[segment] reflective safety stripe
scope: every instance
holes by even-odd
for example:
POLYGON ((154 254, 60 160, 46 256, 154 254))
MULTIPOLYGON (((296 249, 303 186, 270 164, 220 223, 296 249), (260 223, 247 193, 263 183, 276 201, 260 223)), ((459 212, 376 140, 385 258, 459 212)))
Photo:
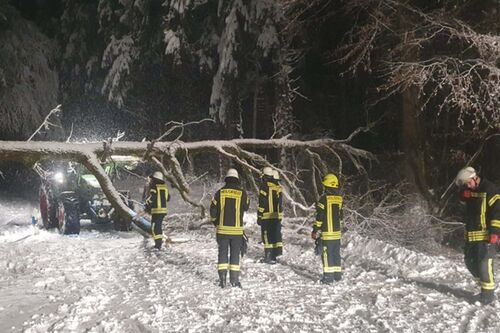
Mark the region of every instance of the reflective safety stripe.
POLYGON ((267 193, 265 191, 261 190, 260 189, 259 193, 265 196, 267 196, 267 193))
POLYGON ((282 219, 283 217, 283 213, 275 212, 267 212, 262 214, 262 218, 263 220, 268 219, 282 219))
POLYGON ((217 269, 220 270, 227 270, 229 268, 229 264, 227 263, 220 263, 217 265, 217 269))
MULTIPOLYGON (((326 198, 327 203, 326 214, 327 230, 327 234, 334 232, 334 224, 337 224, 340 229, 340 221, 334 221, 333 216, 334 206, 338 206, 339 211, 342 207, 342 204, 343 200, 341 196, 336 196, 328 195, 326 198)), ((340 235, 339 234, 338 238, 331 238, 334 239, 339 239, 340 235)), ((325 239, 327 238, 322 238, 325 239)))
POLYGON ((282 242, 279 242, 275 243, 264 243, 264 248, 266 249, 281 248, 283 247, 283 243, 282 242))
POLYGON ((217 232, 221 234, 236 235, 242 234, 242 228, 240 227, 241 223, 240 218, 242 191, 234 189, 222 189, 220 192, 220 201, 221 199, 220 208, 220 219, 219 224, 217 228, 217 232), (236 219, 234 227, 224 225, 224 221, 225 205, 227 199, 231 199, 235 200, 235 217, 236 219), (241 233, 232 230, 232 229, 224 231, 219 232, 219 229, 223 229, 228 228, 241 229, 241 233))
POLYGON ((167 208, 152 208, 151 210, 151 214, 166 214, 168 212, 167 208))
POLYGON ((268 236, 268 231, 266 231, 268 230, 264 231, 264 236, 263 234, 264 242, 264 248, 267 249, 273 248, 273 245, 269 243, 268 236))
POLYGON ((500 194, 498 194, 494 195, 488 202, 488 205, 491 206, 498 200, 500 199, 500 194))
POLYGON ((317 207, 324 210, 324 205, 322 203, 318 202, 317 205, 317 207))
POLYGON ((326 267, 326 265, 323 269, 324 274, 325 273, 328 273, 341 272, 341 266, 334 266, 326 267))
POLYGON ((328 273, 341 272, 341 266, 329 266, 328 263, 328 256, 327 247, 325 246, 323 246, 323 271, 324 273, 328 273))
POLYGON ((341 231, 337 231, 335 232, 323 232, 321 236, 323 240, 336 240, 341 239, 341 231))
POLYGON ((155 228, 155 223, 152 223, 151 226, 151 233, 153 237, 154 240, 161 240, 162 238, 162 234, 155 234, 154 230, 155 228))
POLYGON ((258 211, 262 213, 262 211, 263 213, 265 209, 263 208, 258 208, 258 211))
POLYGON ((151 208, 151 214, 167 214, 167 208, 168 190, 167 186, 164 184, 157 184, 155 189, 157 194, 156 199, 156 207, 151 208))
POLYGON ((238 264, 239 265, 230 264, 229 266, 229 270, 232 271, 240 271, 240 265, 238 264))
POLYGON ((491 226, 495 228, 500 228, 500 220, 491 220, 491 226))
POLYGON ((215 199, 213 199, 212 203, 215 207, 217 204, 217 200, 215 199))
POLYGON ((492 265, 493 263, 493 259, 488 259, 488 264, 487 262, 488 268, 488 282, 481 281, 481 288, 487 290, 494 290, 495 288, 494 277, 493 273, 493 269, 492 265))
POLYGON ((328 256, 327 247, 325 246, 323 246, 323 266, 325 268, 323 269, 328 268, 328 256))
POLYGON ((216 229, 217 230, 217 234, 228 235, 243 235, 243 227, 223 226, 219 224, 216 229))
POLYGON ((466 233, 466 240, 470 242, 472 242, 488 240, 488 232, 486 231, 472 231, 466 233))

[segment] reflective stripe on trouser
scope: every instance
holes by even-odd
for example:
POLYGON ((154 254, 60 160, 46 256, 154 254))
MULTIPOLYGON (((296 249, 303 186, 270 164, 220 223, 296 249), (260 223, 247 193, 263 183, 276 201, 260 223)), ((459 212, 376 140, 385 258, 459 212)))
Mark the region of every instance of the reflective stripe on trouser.
POLYGON ((161 248, 162 244, 162 223, 165 216, 165 214, 152 214, 151 233, 155 243, 155 247, 159 249, 161 248))
POLYGON ((263 245, 265 250, 270 249, 271 251, 271 255, 274 259, 278 256, 282 255, 282 250, 283 246, 281 228, 281 222, 276 219, 270 219, 268 220, 263 220, 261 227, 261 233, 263 245))
POLYGON ((482 293, 493 293, 495 289, 494 275, 493 270, 493 258, 496 252, 495 245, 491 245, 483 241, 484 242, 466 242, 464 250, 464 259, 466 266, 474 277, 479 279, 482 293))
POLYGON ((342 275, 341 270, 340 240, 322 240, 322 245, 323 247, 322 254, 323 274, 325 279, 340 280, 342 275))
POLYGON ((243 240, 242 235, 223 235, 217 234, 216 237, 218 245, 218 263, 217 267, 219 272, 229 270, 230 274, 230 282, 234 283, 239 281, 240 265, 240 253, 243 240))

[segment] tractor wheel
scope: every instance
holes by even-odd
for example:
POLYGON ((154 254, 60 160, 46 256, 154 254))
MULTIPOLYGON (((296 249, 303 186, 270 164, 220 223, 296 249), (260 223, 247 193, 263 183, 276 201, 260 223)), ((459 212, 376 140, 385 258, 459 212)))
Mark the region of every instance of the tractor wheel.
POLYGON ((60 233, 65 235, 74 234, 80 234, 80 219, 79 214, 78 207, 72 204, 64 204, 63 202, 59 202, 57 212, 58 228, 60 233))
POLYGON ((58 221, 56 216, 57 206, 57 201, 52 195, 49 189, 44 185, 42 185, 39 191, 39 197, 40 211, 43 225, 45 229, 49 229, 58 227, 58 221))

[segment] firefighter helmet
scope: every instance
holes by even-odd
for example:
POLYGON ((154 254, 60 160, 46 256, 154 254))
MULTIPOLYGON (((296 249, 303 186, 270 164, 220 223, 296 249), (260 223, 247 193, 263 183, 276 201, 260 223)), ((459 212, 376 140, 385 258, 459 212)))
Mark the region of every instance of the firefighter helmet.
POLYGON ((160 171, 155 171, 150 177, 156 180, 161 181, 163 182, 164 180, 164 176, 162 172, 160 171))
POLYGON ((280 180, 280 176, 278 171, 277 170, 273 170, 273 179, 276 180, 280 180))
POLYGON ((272 178, 273 178, 273 169, 270 167, 267 166, 263 168, 262 171, 263 176, 268 176, 272 178))
POLYGON ((329 173, 324 177, 323 182, 322 182, 325 187, 338 188, 339 184, 339 182, 337 176, 332 173, 329 173))
POLYGON ((466 184, 471 178, 474 178, 477 174, 475 169, 474 168, 469 166, 464 168, 459 171, 455 179, 455 182, 456 186, 462 186, 466 184))
POLYGON ((239 176, 237 170, 233 168, 232 168, 228 169, 228 170, 225 178, 232 177, 238 179, 239 179, 239 176))

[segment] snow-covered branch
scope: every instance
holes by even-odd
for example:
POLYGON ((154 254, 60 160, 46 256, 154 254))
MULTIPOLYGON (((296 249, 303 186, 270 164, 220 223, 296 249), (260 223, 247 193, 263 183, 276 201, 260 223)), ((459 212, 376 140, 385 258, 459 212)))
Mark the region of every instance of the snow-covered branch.
MULTIPOLYGON (((327 172, 326 160, 330 154, 335 158, 340 158, 340 154, 346 155, 355 162, 374 159, 373 155, 366 151, 347 145, 344 140, 335 140, 326 138, 307 141, 293 140, 285 138, 268 140, 252 139, 219 140, 192 142, 131 142, 121 141, 101 143, 87 143, 83 144, 63 142, 26 142, 6 141, 0 142, 0 159, 21 161, 30 165, 43 160, 65 160, 78 162, 85 165, 96 177, 110 201, 121 214, 127 216, 124 212, 128 209, 119 198, 118 193, 98 163, 106 155, 130 155, 142 157, 153 162, 167 177, 172 186, 178 190, 185 201, 200 209, 202 216, 206 212, 201 203, 196 202, 189 196, 190 186, 185 177, 179 159, 179 155, 206 153, 213 153, 221 155, 237 164, 251 179, 260 177, 260 169, 265 166, 272 166, 280 172, 285 188, 285 194, 293 206, 309 212, 310 208, 297 184, 301 182, 297 172, 291 172, 270 164, 265 158, 255 152, 264 149, 288 150, 294 152, 307 150, 313 164, 318 166, 319 173, 327 172)), ((318 173, 312 173, 316 177, 318 173)))

